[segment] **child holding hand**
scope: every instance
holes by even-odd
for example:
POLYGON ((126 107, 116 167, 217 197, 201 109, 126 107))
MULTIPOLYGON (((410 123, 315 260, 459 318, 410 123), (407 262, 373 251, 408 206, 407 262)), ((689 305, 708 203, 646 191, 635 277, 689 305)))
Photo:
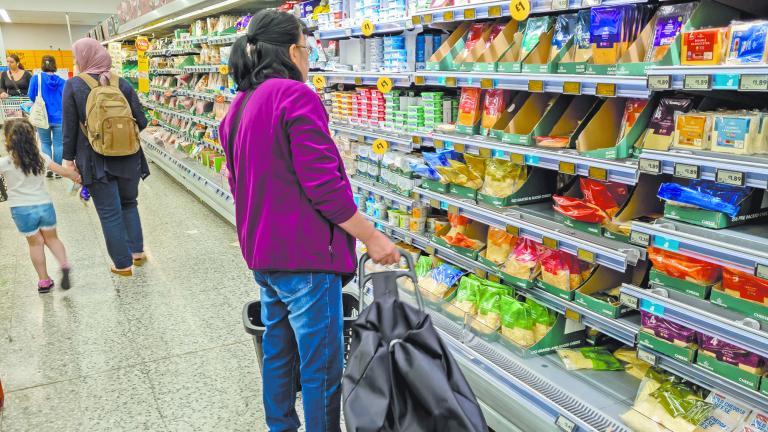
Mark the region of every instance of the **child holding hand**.
POLYGON ((53 288, 54 282, 49 276, 46 265, 45 246, 49 248, 61 266, 60 287, 65 290, 70 288, 70 266, 68 262, 65 247, 56 234, 56 214, 45 184, 45 175, 48 170, 79 183, 80 177, 76 170, 64 168, 42 153, 36 141, 36 130, 27 119, 15 118, 5 122, 4 128, 6 147, 9 156, 0 157, 0 172, 5 178, 12 217, 20 233, 25 236, 29 245, 31 259, 39 278, 38 293, 47 293, 53 288))

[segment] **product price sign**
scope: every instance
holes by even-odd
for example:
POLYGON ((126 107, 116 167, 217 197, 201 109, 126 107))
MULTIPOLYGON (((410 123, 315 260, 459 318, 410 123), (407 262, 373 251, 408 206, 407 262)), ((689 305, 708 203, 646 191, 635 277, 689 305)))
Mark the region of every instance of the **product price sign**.
POLYGON ((526 157, 524 154, 514 153, 510 153, 510 159, 514 164, 521 165, 525 165, 526 163, 526 157))
POLYGON ((559 243, 557 239, 552 238, 544 236, 542 238, 542 244, 546 247, 550 249, 556 250, 559 246, 559 243))
POLYGON ((596 257, 594 252, 579 248, 577 248, 577 258, 588 263, 593 264, 596 262, 596 257))
POLYGON ((683 86, 684 90, 707 90, 711 89, 711 77, 708 75, 684 75, 684 82, 683 86))
POLYGON ((745 186, 745 174, 742 172, 720 169, 716 169, 716 182, 729 185, 740 186, 745 186))
POLYGON ((453 145, 453 150, 459 153, 464 153, 465 151, 465 145, 463 144, 457 143, 453 145))
POLYGON ((739 90, 746 91, 768 91, 768 75, 742 75, 739 84, 739 90))
POLYGON ((619 300, 621 304, 636 310, 639 306, 639 302, 638 298, 628 294, 624 293, 620 293, 620 295, 619 300))
POLYGON ((601 5, 602 1, 603 0, 582 0, 582 7, 592 7, 601 5))
POLYGON ((551 5, 551 10, 561 10, 568 9, 569 5, 569 4, 568 0, 552 0, 551 5))
POLYGON ((510 4, 510 14, 512 18, 517 21, 523 21, 527 19, 531 11, 530 0, 512 0, 510 4))
POLYGON ((445 85, 448 87, 457 87, 457 78, 455 77, 445 77, 445 85))
POLYGON ((541 80, 529 80, 528 85, 528 91, 531 92, 543 92, 544 90, 544 82, 541 80))
POLYGON ((577 170, 576 168, 576 164, 571 162, 561 161, 559 162, 558 171, 561 173, 572 175, 576 175, 577 170))
POLYGON ((652 174, 656 175, 657 174, 661 174, 661 162, 658 160, 649 159, 645 158, 639 158, 638 163, 638 167, 640 172, 652 174))
POLYGON ((648 76, 647 85, 648 89, 654 91, 660 91, 667 90, 671 88, 671 75, 652 75, 648 76))
POLYGON ((487 148, 480 148, 479 151, 479 155, 482 157, 486 158, 490 158, 492 153, 491 149, 487 148))
POLYGON ((490 6, 488 9, 488 17, 491 18, 497 17, 501 17, 502 13, 502 8, 499 4, 494 6, 490 6))
POLYGON ((494 81, 491 79, 481 79, 480 84, 481 89, 490 89, 494 87, 494 81))
POLYGON ((567 319, 569 319, 578 323, 581 322, 582 316, 580 313, 576 311, 569 308, 565 308, 565 312, 564 314, 567 319))
POLYGON ((674 168, 674 176, 676 177, 690 179, 698 179, 700 175, 699 167, 695 165, 679 163, 675 163, 674 168))
POLYGON ((501 279, 498 275, 489 273, 487 276, 488 280, 495 283, 501 283, 501 279))
POLYGON ((362 22, 361 27, 361 33, 365 36, 367 37, 372 35, 375 31, 375 25, 369 20, 367 19, 362 22))
POLYGON ((417 15, 413 15, 415 16, 412 16, 412 25, 415 26, 420 25, 421 23, 421 16, 417 15))
POLYGON ((679 241, 674 239, 670 239, 660 235, 655 235, 653 238, 653 243, 655 247, 657 247, 674 252, 677 252, 679 249, 679 241))
POLYGON ((224 75, 228 75, 229 74, 229 70, 228 65, 220 65, 218 70, 220 74, 224 75))
POLYGON ((441 149, 444 148, 444 142, 441 140, 435 139, 433 142, 433 146, 437 149, 441 149))
POLYGON ((764 264, 756 263, 755 268, 754 274, 756 277, 768 280, 768 264, 764 264))
POLYGON ((387 141, 381 138, 378 138, 373 142, 372 146, 372 150, 378 155, 384 155, 388 149, 389 145, 387 141))
POLYGON ((459 209, 457 206, 453 205, 449 205, 447 210, 449 214, 459 215, 459 209))
POLYGON ((355 85, 359 85, 357 86, 363 85, 363 81, 362 77, 354 77, 354 81, 355 85))
POLYGON ((663 318, 665 314, 665 307, 660 304, 648 299, 640 299, 640 309, 663 318))
POLYGON ((572 421, 559 414, 555 422, 556 426, 560 429, 565 432, 574 432, 576 429, 576 424, 572 421))
POLYGON ((480 278, 482 279, 486 279, 487 277, 487 273, 485 270, 478 268, 476 268, 474 273, 480 278))
POLYGON ((650 241, 651 239, 650 234, 632 230, 630 233, 630 243, 640 246, 647 247, 650 245, 650 241))
POLYGON ((606 97, 612 97, 616 96, 617 91, 616 84, 612 83, 597 83, 596 86, 596 95, 606 97))
POLYGON ((511 235, 515 237, 519 237, 520 232, 519 227, 514 226, 510 225, 507 225, 506 228, 506 232, 511 235))
POLYGON ((327 83, 325 77, 322 75, 314 75, 312 78, 312 82, 316 89, 320 90, 326 87, 327 83))
POLYGON ((380 77, 377 81, 377 89, 382 93, 389 93, 393 88, 393 83, 391 78, 387 77, 380 77))
POLYGON ((581 93, 581 83, 579 82, 564 82, 563 85, 563 94, 578 95, 582 94, 581 93))
POLYGON ((476 18, 476 10, 473 8, 468 8, 463 11, 463 16, 465 20, 472 20, 476 18))
POLYGON ((414 81, 416 85, 424 85, 425 83, 425 77, 423 76, 414 76, 414 81))
POLYGON ((429 245, 431 246, 425 246, 425 251, 430 255, 435 255, 435 250, 434 246, 429 245))
POLYGON ((588 170, 588 176, 593 179, 603 181, 608 181, 608 171, 603 168, 590 166, 588 170))
POLYGON ((656 366, 657 362, 657 357, 656 355, 644 350, 637 350, 637 358, 640 360, 650 364, 654 366, 656 366))
POLYGON ((433 20, 433 16, 432 14, 428 14, 423 16, 422 20, 425 25, 432 24, 433 20))
POLYGON ((415 145, 420 146, 422 143, 422 137, 420 136, 412 136, 412 144, 415 145))
POLYGON ((452 11, 447 11, 443 13, 443 21, 446 22, 450 22, 454 20, 454 12, 452 11))

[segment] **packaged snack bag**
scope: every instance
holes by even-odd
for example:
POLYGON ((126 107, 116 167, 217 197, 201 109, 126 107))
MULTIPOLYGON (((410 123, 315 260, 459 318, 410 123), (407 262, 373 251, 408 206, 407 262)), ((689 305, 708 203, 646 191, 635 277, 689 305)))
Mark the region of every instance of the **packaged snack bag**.
POLYGON ((665 5, 660 7, 656 14, 657 19, 654 32, 649 44, 650 48, 646 55, 645 62, 657 62, 662 59, 688 19, 697 5, 696 3, 686 3, 677 5, 665 5))
POLYGON ((649 259, 652 263, 654 268, 672 277, 696 283, 702 285, 707 285, 715 283, 720 279, 721 271, 720 266, 691 257, 652 246, 647 251, 649 259))
POLYGON ((728 28, 709 28, 689 31, 683 33, 682 40, 683 44, 682 46, 681 63, 685 65, 714 65, 721 64, 724 58, 724 53, 726 45, 725 40, 728 34, 728 28))
POLYGON ((419 280, 419 288, 427 291, 435 296, 441 297, 458 281, 462 274, 462 271, 448 264, 443 264, 429 272, 427 276, 419 280))
POLYGON ((487 135, 496 123, 506 108, 508 103, 508 99, 509 91, 498 89, 491 89, 486 91, 483 103, 483 112, 481 126, 487 135))
POLYGON ((554 59, 566 43, 577 34, 576 31, 578 20, 578 16, 575 12, 571 14, 564 14, 556 16, 555 28, 552 43, 552 47, 550 51, 550 61, 554 59))
POLYGON ((624 112, 622 119, 622 124, 619 136, 619 140, 623 139, 632 128, 643 111, 648 104, 648 100, 632 99, 627 99, 624 112))
POLYGON ((604 371, 620 371, 625 369, 617 358, 612 355, 608 350, 602 347, 582 347, 584 348, 566 349, 558 349, 557 353, 567 370, 571 371, 575 370, 588 369, 604 371))
POLYGON ((748 418, 744 424, 737 428, 735 432, 768 432, 768 414, 758 411, 754 411, 748 418))
POLYGON ((620 6, 616 7, 600 7, 591 9, 591 15, 590 40, 592 48, 592 58, 594 64, 616 64, 620 56, 620 52, 622 40, 622 32, 625 19, 625 12, 626 8, 620 6))
POLYGON ((716 337, 700 333, 698 337, 699 347, 700 351, 714 357, 718 360, 738 367, 750 373, 757 375, 762 375, 764 370, 765 359, 753 353, 746 349, 728 343, 716 337))
POLYGON ((642 380, 651 366, 650 364, 637 358, 637 349, 630 347, 622 347, 614 351, 613 355, 619 360, 625 363, 625 371, 632 376, 638 379, 642 380))
POLYGON ((701 150, 710 148, 710 135, 712 124, 712 117, 711 113, 705 113, 691 112, 689 113, 675 112, 675 131, 672 146, 676 148, 697 149, 701 150))
POLYGON ((535 273, 539 265, 539 259, 544 249, 542 245, 532 240, 525 238, 519 238, 517 244, 507 260, 504 267, 504 271, 509 275, 523 279, 530 280, 532 275, 535 273))
POLYGON ((476 315, 479 302, 479 296, 481 288, 481 284, 479 278, 469 275, 461 278, 455 299, 452 306, 449 310, 452 313, 458 316, 462 316, 467 313, 472 315, 476 315))
POLYGON ((462 58, 466 57, 473 48, 481 41, 483 33, 487 30, 488 23, 473 23, 467 32, 466 39, 462 53, 458 55, 462 58))
POLYGON ((768 305, 768 281, 738 270, 727 268, 723 268, 723 276, 722 287, 726 293, 735 297, 751 301, 765 305, 768 305))
POLYGON ((580 269, 576 258, 566 252, 556 250, 546 249, 543 254, 540 260, 541 264, 541 277, 544 282, 559 289, 568 291, 578 288, 582 281, 580 269))
POLYGON ((529 307, 534 320, 534 343, 538 342, 546 336, 552 328, 557 318, 557 313, 550 310, 530 298, 526 298, 525 302, 529 307))
POLYGON ((713 114, 714 124, 712 131, 712 137, 711 150, 717 152, 736 154, 750 154, 759 152, 764 143, 764 137, 759 136, 759 131, 761 127, 763 119, 763 115, 759 113, 717 113, 713 114))
POLYGON ((629 195, 629 191, 627 185, 615 182, 604 182, 584 177, 580 177, 580 186, 586 201, 596 206, 605 211, 608 216, 613 217, 618 210, 626 201, 629 195))
POLYGON ((766 59, 766 40, 768 37, 768 21, 754 21, 743 23, 732 23, 726 62, 728 64, 764 64, 766 59))
POLYGON ((642 310, 641 317, 642 328, 653 334, 658 338, 662 339, 680 346, 684 346, 695 345, 697 340, 697 335, 695 331, 683 326, 642 310))
POLYGON ((520 59, 524 59, 538 45, 541 35, 549 31, 552 25, 552 16, 539 16, 529 18, 526 25, 521 44, 520 59))
POLYGON ((739 213, 741 204, 751 193, 751 188, 745 187, 726 185, 707 180, 691 180, 686 187, 677 183, 663 183, 660 187, 657 196, 665 201, 680 205, 686 205, 708 210, 721 212, 735 218, 739 213))
POLYGON ((458 234, 464 234, 468 225, 469 225, 470 221, 466 216, 455 214, 448 214, 448 220, 451 227, 450 231, 446 235, 446 237, 452 237, 458 234))
POLYGON ((700 423, 694 432, 730 432, 735 430, 749 415, 751 411, 747 406, 731 397, 712 391, 706 399, 708 403, 712 404, 713 408, 710 416, 700 423))
POLYGON ((605 213, 602 209, 595 205, 580 199, 563 196, 553 195, 552 198, 555 204, 554 210, 563 215, 575 220, 588 223, 602 223, 610 220, 609 215, 605 213))
POLYGON ((478 309, 477 320, 481 322, 491 329, 496 329, 501 325, 500 303, 504 290, 495 289, 486 285, 482 285, 479 291, 480 295, 478 309))
POLYGON ((442 177, 437 170, 438 167, 449 168, 450 166, 449 160, 455 159, 459 157, 457 153, 452 150, 440 150, 433 153, 429 152, 422 153, 426 166, 413 166, 412 169, 424 178, 428 178, 434 180, 439 180, 444 183, 448 183, 448 180, 442 177))
POLYGON ((481 111, 480 109, 481 103, 482 90, 478 88, 471 88, 465 87, 461 89, 461 93, 459 105, 459 112, 457 124, 468 127, 474 127, 480 121, 481 111))
POLYGON ((481 191, 483 193, 494 197, 503 198, 513 194, 519 190, 525 182, 527 178, 527 170, 526 165, 522 165, 516 164, 509 160, 496 158, 492 158, 487 161, 485 172, 485 177, 481 191))
POLYGON ((485 257, 489 260, 499 265, 503 264, 508 258, 512 248, 516 242, 516 238, 508 233, 504 230, 493 227, 489 227, 485 257))
POLYGON ((675 112, 689 112, 694 107, 694 99, 686 97, 661 98, 650 120, 645 137, 643 141, 643 148, 664 151, 668 150, 672 142, 673 135, 675 128, 675 112))
POLYGON ((590 31, 591 27, 591 10, 589 9, 579 10, 577 14, 577 22, 575 28, 575 43, 578 50, 587 50, 591 49, 591 35, 590 31))
MULTIPOLYGON (((417 276, 419 280, 427 276, 433 267, 433 259, 429 256, 420 256, 416 262, 415 267, 415 271, 417 276)), ((413 281, 409 278, 399 278, 397 281, 399 286, 404 289, 410 292, 415 292, 415 287, 413 281)))
POLYGON ((502 296, 500 303, 501 319, 501 334, 505 337, 518 345, 525 347, 529 347, 535 343, 534 332, 534 320, 528 305, 508 296, 502 296))

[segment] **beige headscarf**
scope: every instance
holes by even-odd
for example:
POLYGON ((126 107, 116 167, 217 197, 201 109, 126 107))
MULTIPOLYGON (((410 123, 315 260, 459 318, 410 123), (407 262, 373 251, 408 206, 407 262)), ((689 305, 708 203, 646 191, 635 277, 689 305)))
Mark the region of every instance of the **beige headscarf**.
POLYGON ((109 85, 109 77, 112 64, 112 60, 107 51, 97 40, 90 38, 84 38, 77 41, 73 44, 73 52, 78 69, 80 73, 99 74, 99 80, 102 85, 109 85))

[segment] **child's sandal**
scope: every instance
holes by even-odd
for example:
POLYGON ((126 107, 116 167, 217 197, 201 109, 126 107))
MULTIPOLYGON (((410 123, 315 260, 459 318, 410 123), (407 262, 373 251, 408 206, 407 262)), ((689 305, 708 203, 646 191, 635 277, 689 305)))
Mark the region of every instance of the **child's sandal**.
POLYGON ((54 286, 55 284, 53 280, 52 279, 49 279, 45 280, 40 280, 38 283, 38 293, 41 294, 49 293, 54 286))

